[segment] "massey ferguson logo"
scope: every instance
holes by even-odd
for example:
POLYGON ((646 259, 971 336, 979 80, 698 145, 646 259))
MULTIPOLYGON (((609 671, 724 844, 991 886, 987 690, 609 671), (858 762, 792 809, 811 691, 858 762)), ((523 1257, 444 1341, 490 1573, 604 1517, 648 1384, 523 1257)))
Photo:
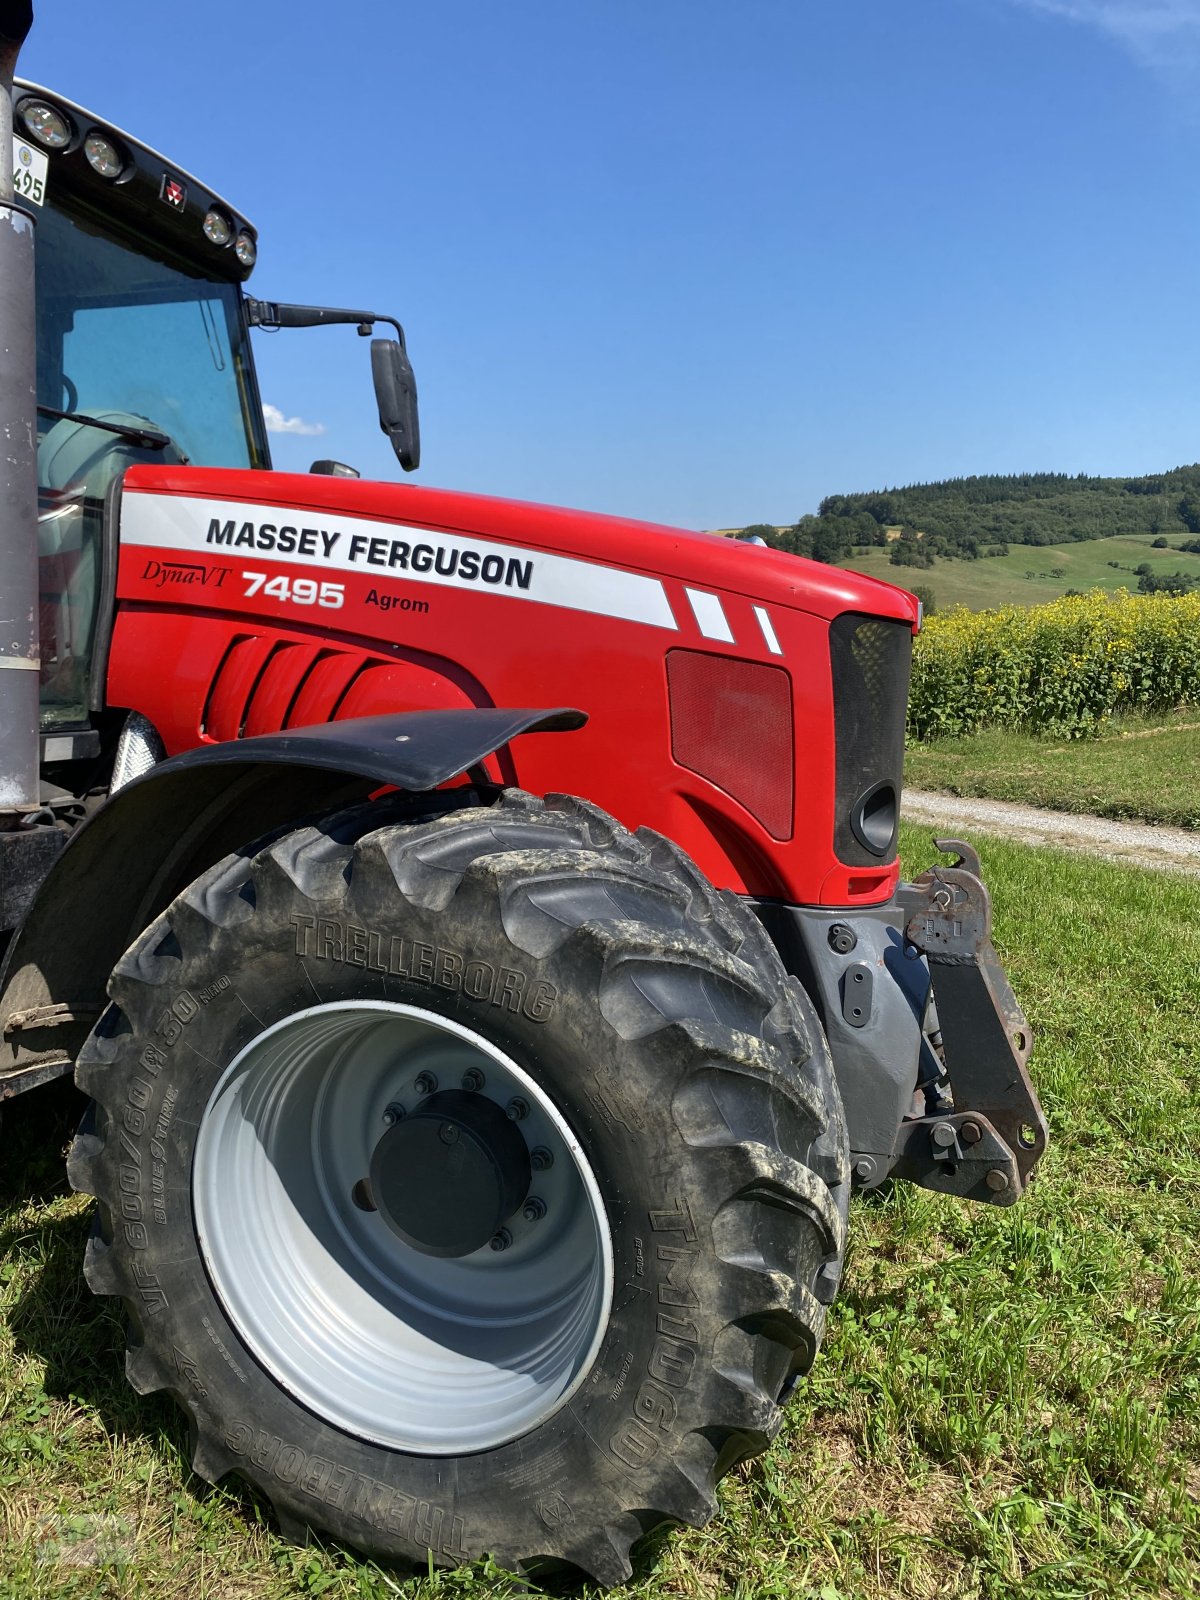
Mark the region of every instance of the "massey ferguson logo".
POLYGON ((161 195, 162 200, 174 209, 182 211, 186 208, 186 188, 181 182, 169 175, 164 175, 162 182, 161 195))
POLYGON ((141 576, 143 580, 153 583, 158 590, 167 587, 209 587, 218 589, 223 586, 228 570, 224 568, 211 568, 203 564, 173 561, 163 561, 151 559, 147 561, 141 576))
POLYGON ((291 525, 211 517, 205 542, 212 545, 323 559, 346 568, 373 567, 395 571, 435 574, 443 578, 523 590, 531 589, 535 564, 532 559, 459 546, 438 536, 439 543, 355 533, 345 537, 342 531, 291 525))

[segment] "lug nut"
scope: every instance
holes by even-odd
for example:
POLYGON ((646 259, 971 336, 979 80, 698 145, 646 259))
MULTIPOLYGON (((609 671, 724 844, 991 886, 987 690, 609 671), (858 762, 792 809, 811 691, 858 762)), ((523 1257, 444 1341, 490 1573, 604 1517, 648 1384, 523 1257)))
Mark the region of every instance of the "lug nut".
POLYGON ((528 1104, 522 1097, 514 1097, 508 1103, 506 1110, 507 1117, 513 1121, 521 1121, 527 1117, 529 1110, 528 1104))
POLYGON ((423 1098, 436 1092, 438 1087, 438 1080, 432 1072, 423 1071, 417 1075, 414 1084, 415 1092, 423 1098))
POLYGON ((553 1166, 554 1158, 552 1153, 548 1148, 538 1146, 530 1152, 530 1159, 532 1170, 537 1171, 546 1171, 553 1166))
POLYGON ((1008 1189, 1010 1183, 1009 1174, 1000 1168, 988 1170, 985 1180, 988 1188, 995 1193, 1001 1193, 1008 1189))
POLYGON ((495 1251, 502 1251, 508 1248, 512 1242, 512 1236, 507 1228, 500 1228, 492 1237, 490 1241, 490 1250, 495 1251))
POLYGON ((836 922, 830 926, 828 933, 828 941, 832 949, 839 954, 847 954, 854 950, 857 944, 857 937, 853 929, 847 924, 843 922, 836 922))
POLYGON ((525 1220, 532 1222, 542 1219, 546 1214, 547 1208, 545 1203, 540 1197, 530 1196, 525 1202, 522 1213, 525 1220))
POLYGON ((404 1107, 399 1104, 394 1103, 389 1105, 383 1114, 383 1120, 386 1125, 391 1126, 403 1119, 406 1113, 404 1107))
POLYGON ((469 1068, 462 1074, 461 1086, 465 1091, 476 1092, 483 1088, 485 1081, 484 1074, 476 1068, 469 1068))

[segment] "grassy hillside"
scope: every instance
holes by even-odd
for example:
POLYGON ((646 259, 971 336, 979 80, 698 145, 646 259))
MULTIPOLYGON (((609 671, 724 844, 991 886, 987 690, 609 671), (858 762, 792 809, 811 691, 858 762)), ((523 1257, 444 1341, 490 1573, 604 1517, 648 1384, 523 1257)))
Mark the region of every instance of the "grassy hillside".
POLYGON ((1180 536, 1173 535, 1169 549, 1153 549, 1151 533, 1040 547, 1013 545, 1007 555, 973 560, 940 559, 928 570, 891 565, 887 548, 873 548, 838 564, 911 589, 914 584, 933 592, 939 611, 958 604, 977 610, 1008 604, 1034 605, 1058 598, 1069 590, 1137 588, 1138 580, 1130 569, 1147 562, 1157 575, 1181 571, 1200 579, 1200 554, 1179 551, 1180 536), (1112 561, 1120 562, 1122 571, 1108 565, 1112 561))
POLYGON ((847 563, 855 549, 876 546, 887 553, 871 559, 887 560, 891 542, 897 541, 906 566, 922 571, 945 559, 982 557, 1014 546, 1036 548, 1118 538, 1169 539, 1174 544, 1200 542, 1200 463, 1138 478, 1107 478, 1044 473, 963 478, 862 493, 827 495, 816 515, 804 514, 790 527, 754 523, 744 530, 776 547, 829 563, 847 563))
POLYGON ((904 525, 922 530, 927 537, 953 546, 971 538, 985 544, 1005 541, 1034 545, 1146 532, 1186 535, 1200 523, 1200 464, 1153 475, 1131 478, 1039 473, 969 477, 872 492, 832 495, 821 502, 820 517, 826 520, 868 518, 877 525, 904 525))

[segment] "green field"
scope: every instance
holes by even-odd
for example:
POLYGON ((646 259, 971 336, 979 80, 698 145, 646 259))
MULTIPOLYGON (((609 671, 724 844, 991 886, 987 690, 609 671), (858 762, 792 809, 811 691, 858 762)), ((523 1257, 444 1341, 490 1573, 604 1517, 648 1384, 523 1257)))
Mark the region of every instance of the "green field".
POLYGON ((905 755, 905 782, 909 787, 1012 801, 1059 810, 1200 829, 1200 713, 1193 707, 1170 718, 1122 720, 1098 738, 1065 742, 999 728, 988 729, 974 736, 910 746, 905 755))
MULTIPOLYGON (((975 1207, 904 1186, 854 1203, 847 1279, 817 1369, 797 1393, 772 1453, 736 1472, 721 1489, 721 1514, 704 1530, 654 1535, 640 1545, 627 1600, 1095 1600, 1162 1600, 1200 1593, 1200 1011, 1200 893, 1191 881, 982 840, 983 863, 996 903, 997 941, 1035 1031, 1034 1073, 1051 1126, 1051 1147, 1031 1192, 1014 1210, 975 1207)), ((412 1580, 335 1549, 293 1549, 276 1536, 270 1514, 234 1484, 213 1491, 190 1477, 182 1415, 162 1397, 137 1400, 121 1377, 122 1328, 115 1303, 90 1298, 80 1279, 88 1205, 67 1191, 59 1157, 74 1108, 35 1097, 8 1108, 0 1152, 0 1600, 278 1600, 321 1595, 339 1600, 472 1600, 525 1593, 484 1567, 412 1580)), ((923 830, 903 830, 905 869, 916 872, 930 859, 923 830)))
MULTIPOLYGON (((1148 562, 1155 573, 1185 572, 1200 579, 1200 555, 1170 549, 1151 549, 1153 535, 1145 534, 1044 546, 1011 545, 1008 556, 984 557, 972 561, 938 559, 931 569, 892 566, 886 548, 872 549, 842 565, 908 588, 917 585, 933 591, 939 611, 959 604, 975 610, 1010 604, 1033 605, 1055 599, 1072 589, 1085 592, 1094 588, 1136 590, 1138 581, 1131 571, 1114 569, 1106 563, 1117 560, 1127 570, 1148 562)), ((1174 536, 1171 545, 1178 545, 1180 536, 1174 536)))

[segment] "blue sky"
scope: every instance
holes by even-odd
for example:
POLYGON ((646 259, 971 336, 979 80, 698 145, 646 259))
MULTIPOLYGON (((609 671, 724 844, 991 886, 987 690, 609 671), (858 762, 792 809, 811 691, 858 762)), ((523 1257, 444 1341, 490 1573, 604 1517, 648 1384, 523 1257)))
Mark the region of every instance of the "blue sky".
MULTIPOLYGON (((404 322, 420 389, 424 456, 416 481, 704 527, 794 519, 826 494, 966 473, 1041 469, 1133 474, 1199 459, 1200 0, 395 0, 391 3, 229 0, 156 8, 121 0, 90 8, 35 0, 38 17, 20 69, 160 147, 243 209, 262 231, 252 291, 265 298, 370 306, 404 322)), ((345 328, 256 336, 264 399, 283 417, 324 431, 274 435, 276 465, 303 470, 315 455, 335 455, 378 477, 400 475, 373 414, 366 345, 345 328)))

